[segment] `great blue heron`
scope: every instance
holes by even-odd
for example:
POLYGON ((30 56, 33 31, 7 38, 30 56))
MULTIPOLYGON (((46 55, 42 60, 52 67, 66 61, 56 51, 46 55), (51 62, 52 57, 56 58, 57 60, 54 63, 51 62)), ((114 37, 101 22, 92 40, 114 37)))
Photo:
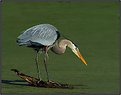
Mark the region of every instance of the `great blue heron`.
POLYGON ((59 54, 63 54, 65 51, 67 46, 81 59, 83 63, 87 65, 86 61, 84 59, 80 53, 78 48, 77 47, 73 42, 69 40, 64 38, 62 39, 61 40, 60 33, 57 31, 59 30, 52 25, 48 24, 39 24, 41 25, 37 25, 30 28, 24 31, 21 35, 17 37, 17 43, 21 46, 25 45, 25 46, 29 47, 34 48, 35 52, 36 52, 36 56, 35 61, 36 59, 37 75, 38 79, 40 79, 41 80, 39 67, 38 60, 38 52, 41 50, 44 55, 44 64, 47 76, 47 80, 49 81, 49 77, 46 63, 48 55, 48 50, 51 49, 54 53, 59 54))

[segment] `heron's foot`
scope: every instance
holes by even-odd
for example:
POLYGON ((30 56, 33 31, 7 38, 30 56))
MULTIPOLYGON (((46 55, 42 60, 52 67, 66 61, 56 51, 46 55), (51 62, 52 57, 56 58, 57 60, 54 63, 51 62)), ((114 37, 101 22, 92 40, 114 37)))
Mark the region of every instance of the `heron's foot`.
POLYGON ((58 83, 53 81, 51 81, 53 80, 49 80, 46 82, 51 83, 58 83))
POLYGON ((37 77, 37 78, 40 82, 42 79, 43 78, 37 77))
POLYGON ((37 78, 40 82, 42 79, 39 74, 38 72, 37 77, 37 78))
POLYGON ((39 81, 43 81, 42 80, 41 78, 37 78, 39 83, 39 81))
POLYGON ((44 83, 47 84, 43 87, 56 88, 64 88, 73 89, 73 86, 68 84, 64 84, 59 82, 55 82, 55 81, 50 80, 46 82, 45 80, 44 83))

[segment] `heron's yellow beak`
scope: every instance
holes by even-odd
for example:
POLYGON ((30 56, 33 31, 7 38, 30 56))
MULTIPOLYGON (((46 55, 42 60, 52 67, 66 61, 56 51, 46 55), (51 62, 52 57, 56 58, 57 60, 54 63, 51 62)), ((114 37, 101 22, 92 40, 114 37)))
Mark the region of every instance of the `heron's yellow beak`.
POLYGON ((78 57, 78 59, 79 57, 81 61, 82 59, 82 61, 86 66, 87 64, 87 63, 79 51, 79 49, 77 48, 73 50, 72 50, 78 57))

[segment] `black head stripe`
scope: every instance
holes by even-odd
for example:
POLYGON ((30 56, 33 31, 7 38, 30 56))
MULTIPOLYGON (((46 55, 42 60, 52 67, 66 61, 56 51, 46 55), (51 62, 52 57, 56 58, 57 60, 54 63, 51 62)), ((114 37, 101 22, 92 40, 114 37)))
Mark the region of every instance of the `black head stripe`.
POLYGON ((77 48, 77 45, 72 41, 72 42, 77 48))

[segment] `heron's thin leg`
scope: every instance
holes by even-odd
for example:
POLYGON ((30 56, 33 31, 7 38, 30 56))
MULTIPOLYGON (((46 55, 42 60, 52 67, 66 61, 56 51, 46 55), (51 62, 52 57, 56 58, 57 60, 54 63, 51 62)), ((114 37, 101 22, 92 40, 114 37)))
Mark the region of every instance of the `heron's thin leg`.
POLYGON ((40 79, 41 81, 40 72, 38 61, 38 51, 36 51, 36 57, 35 58, 37 71, 37 75, 38 79, 40 79))
POLYGON ((44 64, 47 76, 47 81, 49 81, 49 76, 47 66, 47 58, 48 60, 47 48, 46 48, 44 52, 44 64))

